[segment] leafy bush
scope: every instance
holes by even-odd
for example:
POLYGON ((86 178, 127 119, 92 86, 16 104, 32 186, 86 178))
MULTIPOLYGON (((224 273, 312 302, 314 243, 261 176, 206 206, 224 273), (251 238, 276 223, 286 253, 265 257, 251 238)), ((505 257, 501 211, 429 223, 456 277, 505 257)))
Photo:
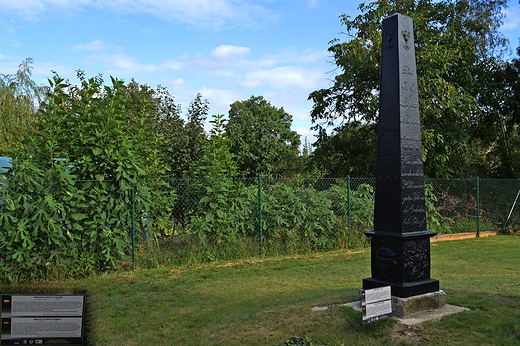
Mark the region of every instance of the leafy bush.
POLYGON ((442 234, 451 233, 449 225, 451 219, 441 214, 443 207, 441 206, 435 206, 438 199, 434 192, 433 186, 430 184, 425 184, 425 198, 427 221, 427 228, 428 230, 442 234))
POLYGON ((224 133, 225 122, 222 115, 216 115, 211 122, 214 126, 211 133, 211 141, 203 158, 201 166, 195 171, 198 178, 193 185, 199 199, 191 216, 188 235, 196 235, 203 246, 222 243, 237 244, 239 237, 245 236, 254 225, 251 216, 256 208, 255 199, 251 189, 246 189, 239 181, 234 179, 237 174, 237 166, 234 160, 234 155, 230 153, 230 145, 229 140, 224 133))
POLYGON ((306 336, 305 337, 297 336, 293 336, 292 338, 288 339, 281 343, 279 343, 273 346, 290 346, 288 345, 297 346, 326 346, 326 344, 316 344, 313 340, 306 336))
POLYGON ((127 96, 124 83, 112 78, 112 86, 103 86, 101 77, 86 80, 79 71, 81 86, 74 86, 56 75, 51 82, 51 89, 46 102, 39 109, 38 135, 30 139, 26 150, 17 153, 12 167, 4 176, 4 188, 0 189, 1 208, 0 213, 0 281, 17 281, 64 276, 74 277, 117 268, 119 262, 129 253, 131 241, 131 208, 133 191, 140 196, 135 202, 136 220, 146 220, 146 232, 158 232, 169 216, 169 206, 175 201, 175 192, 159 179, 163 171, 156 148, 160 140, 145 130, 147 111, 146 102, 137 111, 127 96))
POLYGON ((266 188, 262 193, 263 205, 263 225, 264 233, 268 246, 275 246, 282 247, 284 252, 294 253, 298 252, 323 251, 335 248, 338 239, 339 221, 331 209, 331 202, 324 193, 320 193, 311 187, 300 186, 292 187, 280 182, 266 188))

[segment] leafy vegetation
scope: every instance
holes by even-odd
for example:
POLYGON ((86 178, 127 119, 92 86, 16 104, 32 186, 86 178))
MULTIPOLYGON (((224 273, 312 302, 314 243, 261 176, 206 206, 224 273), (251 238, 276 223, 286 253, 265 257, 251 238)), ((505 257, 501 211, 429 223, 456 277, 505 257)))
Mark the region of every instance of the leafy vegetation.
POLYGON ((32 59, 28 58, 20 64, 17 72, 13 75, 0 74, 0 156, 9 156, 11 152, 23 148, 23 141, 32 136, 35 130, 36 116, 36 111, 39 103, 43 100, 45 88, 37 85, 31 80, 32 68, 32 59))
MULTIPOLYGON (((480 108, 477 117, 478 121, 482 123, 478 130, 478 137, 484 146, 490 149, 482 154, 486 156, 485 169, 496 177, 511 178, 517 178, 520 171, 519 129, 520 109, 520 61, 518 57, 509 61, 491 60, 486 71, 481 71, 480 77, 487 82, 477 86, 479 103, 490 106, 480 108)), ((517 53, 520 55, 520 48, 517 53)))
MULTIPOLYGON (((306 253, 367 246, 364 232, 372 228, 374 189, 369 181, 350 187, 350 179, 333 178, 340 176, 370 176, 375 170, 381 32, 378 24, 384 17, 397 11, 414 17, 426 176, 517 176, 519 158, 518 131, 519 60, 500 61, 506 43, 497 31, 505 2, 472 0, 407 1, 379 1, 360 5, 361 14, 355 18, 340 17, 350 39, 346 42, 332 41, 330 50, 339 71, 332 86, 309 95, 314 104, 312 116, 320 135, 313 153, 307 142, 299 155, 300 136, 291 129, 292 116, 260 96, 232 103, 227 121, 223 115, 214 116, 210 135, 204 129, 210 106, 199 93, 190 105, 184 120, 180 106, 165 88, 111 79, 111 86, 105 86, 101 76, 88 79, 78 70, 79 86, 54 75, 49 88, 37 86, 31 79, 31 58, 23 62, 15 75, 0 75, 0 155, 11 155, 15 164, 1 182, 0 196, 0 281, 18 281, 66 276, 79 277, 128 266, 133 228, 136 232, 139 254, 166 249, 162 260, 143 255, 140 264, 150 266, 244 258, 260 249, 269 255, 306 253), (305 179, 308 174, 325 175, 331 179, 305 179), (339 122, 343 123, 327 135, 326 127, 339 122)), ((442 234, 477 224, 475 218, 487 217, 482 230, 495 229, 505 223, 505 211, 511 208, 510 194, 494 189, 481 199, 490 206, 485 212, 472 205, 479 202, 471 192, 438 191, 427 184, 426 197, 428 228, 442 234), (462 204, 457 217, 450 216, 462 204)))
POLYGON ((17 281, 56 277, 62 275, 76 277, 117 268, 120 260, 128 255, 130 248, 132 216, 129 208, 132 204, 134 188, 139 197, 135 202, 136 220, 146 220, 147 229, 154 229, 163 224, 175 199, 175 193, 160 179, 165 169, 158 156, 159 138, 145 130, 148 105, 144 103, 135 111, 122 82, 112 78, 112 86, 102 86, 103 80, 99 77, 87 79, 79 72, 80 86, 75 86, 57 76, 52 79, 47 101, 41 105, 38 115, 37 132, 27 140, 26 149, 18 152, 14 160, 16 164, 5 174, 0 195, 2 206, 0 214, 0 249, 3 255, 0 261, 0 280, 17 281))
POLYGON ((499 60, 508 49, 507 40, 497 32, 507 1, 454 0, 432 1, 426 0, 374 1, 359 5, 360 14, 354 18, 344 15, 340 16, 347 40, 334 39, 330 44, 329 51, 338 70, 330 88, 313 91, 308 98, 314 102, 311 116, 319 133, 312 162, 320 167, 328 176, 354 174, 375 174, 376 129, 379 105, 381 44, 382 36, 380 24, 384 18, 398 12, 413 17, 416 48, 417 72, 425 175, 429 177, 467 177, 471 176, 490 177, 518 177, 513 158, 519 155, 514 137, 518 127, 517 94, 519 75, 516 62, 509 63, 499 60), (332 134, 326 132, 327 127, 333 127, 332 134))
MULTIPOLYGON (((312 340, 308 337, 295 336, 291 338, 284 341, 285 342, 275 344, 274 346, 291 346, 289 345, 298 346, 316 346, 317 344, 312 340)), ((326 346, 325 344, 321 344, 319 345, 326 346)))
POLYGON ((234 156, 230 151, 229 139, 224 135, 224 127, 225 123, 222 115, 217 115, 212 122, 213 126, 210 143, 203 157, 201 165, 196 172, 197 180, 194 185, 195 189, 200 191, 198 195, 199 199, 196 209, 192 216, 188 235, 195 234, 205 247, 209 243, 219 243, 224 242, 231 246, 237 243, 239 238, 245 236, 247 227, 245 223, 249 218, 249 214, 255 209, 247 190, 242 194, 239 183, 233 179, 237 174, 237 165, 234 160, 234 156))
MULTIPOLYGON (((364 247, 368 245, 364 232, 371 230, 373 223, 374 193, 373 181, 357 179, 310 179, 306 178, 284 179, 262 178, 260 188, 256 179, 232 179, 233 161, 221 132, 217 130, 212 137, 212 149, 206 153, 203 161, 208 163, 198 171, 201 176, 211 175, 213 179, 169 180, 169 185, 141 186, 136 181, 136 208, 144 208, 140 193, 145 189, 143 197, 153 199, 159 214, 148 208, 136 213, 137 239, 137 266, 143 268, 202 263, 219 260, 236 260, 257 255, 260 251, 267 256, 320 252, 340 249, 364 247), (190 195, 190 204, 170 194, 180 186, 187 188, 186 195, 190 195), (262 237, 260 237, 259 196, 262 204, 262 237), (168 205, 162 205, 165 199, 161 194, 171 199, 168 205), (228 163, 219 167, 211 161, 228 163), (160 215, 164 208, 168 213, 160 215), (175 214, 180 209, 184 214, 175 214), (221 156, 228 156, 228 162, 221 156)), ((25 232, 44 232, 46 220, 57 223, 73 237, 95 239, 88 258, 83 255, 74 255, 80 263, 70 262, 75 267, 67 271, 68 275, 81 277, 97 271, 112 270, 121 265, 128 267, 130 252, 130 211, 129 190, 120 195, 106 190, 108 181, 74 181, 65 172, 63 183, 58 179, 32 188, 30 179, 24 186, 19 178, 7 181, 13 193, 4 195, 7 202, 16 198, 17 214, 9 210, 0 214, 8 222, 13 215, 27 220, 25 232), (127 230, 121 241, 109 243, 110 238, 100 243, 99 236, 105 236, 105 223, 113 223, 109 217, 124 215, 116 223, 127 230), (104 250, 119 261, 100 266, 93 254, 104 250), (124 199, 123 205, 114 212, 117 195, 124 199), (49 199, 56 204, 42 204, 49 199), (52 194, 42 188, 52 189, 52 194), (36 212, 41 219, 33 217, 36 212)), ((469 192, 476 181, 469 180, 460 182, 434 180, 426 186, 427 228, 438 233, 477 232, 476 200, 463 189, 457 193, 455 188, 467 187, 469 192)), ((500 230, 517 191, 507 187, 508 195, 500 188, 505 181, 495 181, 495 185, 482 181, 486 194, 496 193, 495 200, 483 199, 486 203, 480 222, 480 231, 500 230), (505 205, 495 205, 497 198, 505 205)), ((45 272, 33 265, 34 277, 47 277, 65 267, 58 262, 46 261, 45 272)), ((57 253, 60 257, 59 247, 63 245, 63 239, 58 237, 54 242, 62 242, 53 248, 41 247, 47 256, 57 253)), ((12 247, 29 253, 34 246, 21 240, 12 247)), ((5 240, 16 230, 10 226, 9 231, 4 233, 5 240)), ((40 173, 43 180, 54 171, 40 173)), ((510 227, 518 227, 516 219, 511 221, 510 227)), ((6 277, 5 280, 18 281, 18 277, 6 277)), ((511 181, 511 187, 518 187, 518 181, 511 181)), ((45 238, 45 233, 33 233, 45 238)), ((221 122, 221 117, 217 117, 216 122, 221 122)))

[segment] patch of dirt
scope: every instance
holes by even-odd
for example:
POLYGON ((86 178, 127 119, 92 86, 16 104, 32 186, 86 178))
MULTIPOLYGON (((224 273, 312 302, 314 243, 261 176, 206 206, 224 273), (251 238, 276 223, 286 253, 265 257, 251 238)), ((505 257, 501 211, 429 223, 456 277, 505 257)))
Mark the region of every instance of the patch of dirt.
POLYGON ((182 270, 176 269, 169 270, 171 275, 167 278, 172 279, 177 278, 181 276, 183 272, 182 271, 182 270))
POLYGON ((421 332, 423 329, 423 327, 417 326, 408 326, 401 324, 396 324, 392 329, 391 334, 390 332, 390 337, 393 343, 397 345, 402 345, 402 343, 419 345, 421 342, 421 332))
MULTIPOLYGON (((292 256, 287 256, 279 258, 267 258, 257 261, 249 260, 238 262, 226 263, 228 264, 214 265, 214 266, 219 268, 224 267, 229 267, 247 264, 254 264, 266 262, 278 262, 293 259, 297 259, 304 258, 304 256, 298 255, 294 255, 292 256)), ((321 258, 326 256, 329 257, 334 257, 348 255, 364 253, 368 251, 366 248, 362 250, 352 251, 350 250, 345 253, 326 254, 326 255, 322 254, 318 254, 309 256, 307 255, 308 258, 321 258)))
MULTIPOLYGON (((241 265, 248 264, 255 264, 260 262, 255 261, 241 261, 243 262, 229 263, 221 265, 216 265, 215 267, 221 268, 224 267, 229 267, 241 265)), ((261 262, 263 261, 259 261, 261 262)))
POLYGON ((135 279, 135 275, 133 274, 120 274, 122 275, 118 275, 115 279, 116 282, 127 281, 133 279, 135 279))

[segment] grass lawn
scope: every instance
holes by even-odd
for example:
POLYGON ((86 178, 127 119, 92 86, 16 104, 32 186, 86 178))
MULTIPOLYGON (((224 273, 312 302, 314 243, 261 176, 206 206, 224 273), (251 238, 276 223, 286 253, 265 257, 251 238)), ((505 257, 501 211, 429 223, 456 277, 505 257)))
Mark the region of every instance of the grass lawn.
POLYGON ((328 345, 389 345, 410 344, 435 345, 520 345, 520 235, 504 235, 484 238, 432 243, 432 278, 440 280, 441 289, 447 293, 447 303, 471 308, 470 312, 449 316, 438 322, 427 323, 415 328, 405 328, 390 320, 367 326, 361 325, 361 314, 347 307, 336 307, 321 311, 311 311, 312 306, 344 303, 356 300, 362 279, 370 276, 370 249, 363 249, 288 257, 246 260, 235 263, 217 263, 196 267, 165 268, 99 276, 77 281, 38 283, 41 289, 66 286, 85 289, 89 295, 90 322, 88 327, 91 345, 273 345, 295 335, 304 335, 328 345))

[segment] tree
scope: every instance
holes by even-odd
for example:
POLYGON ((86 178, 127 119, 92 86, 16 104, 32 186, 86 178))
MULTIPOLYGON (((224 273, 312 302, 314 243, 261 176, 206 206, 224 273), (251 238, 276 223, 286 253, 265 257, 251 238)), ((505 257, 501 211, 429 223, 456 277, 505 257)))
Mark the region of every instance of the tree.
POLYGON ((158 85, 157 89, 153 89, 146 85, 140 84, 132 80, 128 85, 126 91, 130 98, 135 109, 139 111, 140 103, 145 102, 150 105, 151 116, 146 119, 145 130, 154 133, 161 138, 161 142, 157 149, 160 153, 161 161, 166 164, 167 170, 166 178, 170 179, 169 183, 175 188, 177 201, 172 207, 172 213, 176 225, 186 226, 187 222, 186 216, 191 204, 197 199, 196 193, 191 186, 189 179, 195 178, 196 170, 200 165, 208 143, 208 139, 204 130, 204 122, 208 113, 208 101, 203 99, 200 93, 188 106, 187 121, 182 118, 182 110, 180 105, 175 103, 175 98, 164 88, 158 85))
MULTIPOLYGON (((381 31, 380 24, 384 18, 398 12, 414 18, 418 84, 421 114, 424 164, 425 174, 431 177, 457 177, 477 175, 482 164, 482 158, 478 156, 474 146, 475 135, 474 126, 479 107, 477 92, 480 80, 476 77, 492 56, 500 56, 506 46, 507 41, 497 33, 505 1, 447 0, 436 2, 428 0, 384 0, 359 5, 360 15, 353 19, 346 15, 341 15, 341 22, 346 28, 349 40, 341 43, 339 39, 333 40, 329 49, 338 71, 330 88, 313 91, 308 98, 314 102, 311 116, 317 130, 322 129, 340 122, 340 126, 335 129, 335 136, 344 131, 352 131, 357 126, 344 126, 343 123, 360 122, 368 126, 377 124, 380 86, 381 31)), ((321 137, 327 133, 320 130, 321 137)), ((318 140, 318 144, 325 142, 318 140)))
POLYGON ((177 159, 176 166, 181 167, 182 177, 187 178, 193 178, 196 170, 203 158, 204 153, 208 144, 208 139, 204 129, 204 124, 208 115, 209 107, 209 101, 206 99, 202 99, 202 95, 199 93, 193 101, 189 104, 187 115, 187 121, 184 126, 182 136, 177 138, 177 152, 184 154, 177 159))
POLYGON ((330 136, 322 129, 316 146, 316 150, 312 153, 310 162, 311 166, 315 166, 327 177, 366 176, 373 174, 375 171, 377 148, 376 142, 377 136, 376 132, 377 128, 374 124, 362 124, 358 122, 350 122, 339 128, 330 136))
POLYGON ((18 70, 14 75, 4 74, 0 74, 0 156, 10 156, 10 150, 20 149, 24 140, 32 135, 35 128, 36 116, 36 112, 38 105, 42 100, 45 88, 39 86, 31 79, 32 71, 32 59, 28 58, 20 64, 18 70))
POLYGON ((209 144, 204 152, 201 163, 195 172, 196 180, 194 187, 198 190, 199 202, 195 212, 191 217, 191 227, 201 242, 205 246, 212 243, 219 243, 223 241, 233 242, 237 240, 238 229, 236 223, 241 213, 237 211, 237 200, 236 195, 239 183, 233 179, 237 176, 237 165, 234 159, 234 155, 230 152, 230 140, 225 131, 225 121, 223 115, 215 115, 214 119, 209 122, 213 125, 209 144))
POLYGON ((280 108, 276 108, 261 96, 253 96, 249 99, 232 103, 229 112, 229 120, 225 128, 231 140, 231 152, 235 155, 241 176, 253 177, 260 173, 265 174, 283 174, 291 170, 297 159, 299 151, 300 137, 296 132, 291 130, 292 116, 280 108))
POLYGON ((159 107, 155 110, 154 123, 154 130, 164 138, 164 142, 160 149, 163 154, 163 159, 168 166, 168 177, 174 179, 179 179, 194 178, 195 171, 201 160, 207 143, 207 139, 204 129, 204 122, 208 113, 208 101, 202 99, 202 95, 198 94, 190 104, 187 115, 187 121, 181 118, 182 111, 180 105, 175 105, 173 97, 165 90, 158 89, 154 96, 159 99, 159 107))
POLYGON ((519 131, 520 117, 520 59, 516 58, 510 61, 490 61, 489 69, 482 72, 481 78, 486 80, 478 93, 478 99, 480 104, 485 106, 480 107, 475 124, 477 134, 482 147, 486 149, 482 154, 486 159, 485 170, 490 172, 495 176, 506 178, 520 178, 520 135, 519 131))
POLYGON ((199 93, 189 106, 187 114, 187 121, 183 120, 181 105, 175 103, 175 99, 166 88, 159 86, 154 89, 145 84, 140 84, 132 80, 125 88, 133 106, 133 113, 137 114, 143 102, 147 103, 150 108, 150 117, 143 120, 143 129, 155 133, 163 139, 159 148, 161 152, 161 158, 168 166, 168 177, 172 179, 178 179, 193 178, 195 170, 201 160, 208 141, 204 129, 204 123, 208 114, 209 102, 199 93))

